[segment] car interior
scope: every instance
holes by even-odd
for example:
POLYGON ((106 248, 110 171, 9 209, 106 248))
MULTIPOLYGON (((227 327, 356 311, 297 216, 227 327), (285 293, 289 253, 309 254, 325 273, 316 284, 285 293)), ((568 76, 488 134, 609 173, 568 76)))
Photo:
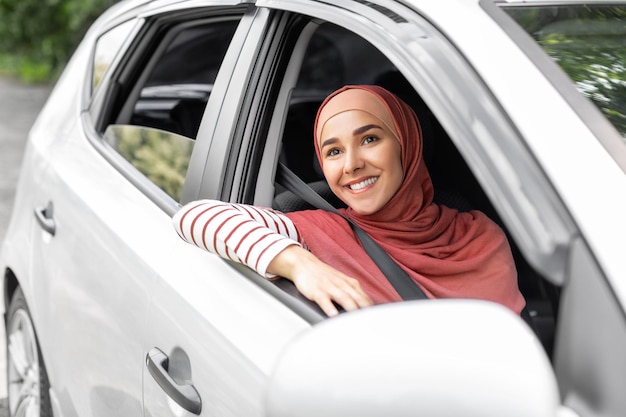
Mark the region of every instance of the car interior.
POLYGON ((221 22, 178 27, 167 33, 160 46, 163 50, 154 52, 151 62, 146 65, 146 70, 140 77, 119 113, 115 123, 151 127, 179 134, 191 138, 195 138, 214 82, 221 64, 239 20, 225 20, 221 22))
MULTIPOLYGON (((435 202, 461 211, 480 210, 486 214, 506 232, 506 228, 487 196, 447 134, 416 91, 401 73, 373 46, 353 33, 331 24, 322 24, 312 37, 307 50, 296 89, 293 93, 284 127, 281 156, 281 162, 337 208, 344 204, 332 194, 322 175, 313 146, 313 129, 316 112, 326 95, 345 84, 375 84, 384 87, 397 95, 413 108, 420 120, 424 141, 424 157, 433 181, 435 192, 435 202), (324 78, 324 69, 332 73, 332 77, 324 78)), ((527 301, 527 309, 530 316, 530 323, 549 354, 552 350, 556 312, 558 307, 558 288, 541 277, 522 256, 511 236, 507 234, 511 245, 518 272, 519 286, 527 301)), ((276 184, 276 192, 272 208, 285 212, 314 208, 280 184, 276 184)))

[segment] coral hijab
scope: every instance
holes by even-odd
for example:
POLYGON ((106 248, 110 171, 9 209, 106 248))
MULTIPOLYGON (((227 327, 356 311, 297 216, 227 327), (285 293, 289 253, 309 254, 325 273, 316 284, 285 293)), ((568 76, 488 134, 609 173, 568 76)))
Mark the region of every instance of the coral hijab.
MULTIPOLYGON (((389 254, 431 298, 472 298, 489 300, 502 304, 519 313, 526 304, 518 288, 516 271, 510 248, 502 230, 481 212, 475 211, 465 213, 433 203, 433 185, 422 156, 422 137, 418 119, 412 109, 392 93, 378 86, 346 86, 332 93, 322 104, 318 112, 315 127, 315 146, 320 164, 324 163, 319 148, 325 123, 338 114, 352 110, 365 111, 376 117, 396 135, 401 145, 401 157, 404 179, 395 195, 378 212, 362 216, 350 208, 343 210, 343 214, 359 225, 389 254)), ((323 261, 358 280, 363 288, 376 303, 399 301, 400 297, 363 249, 344 218, 321 210, 286 213, 296 225, 307 248, 323 261)))

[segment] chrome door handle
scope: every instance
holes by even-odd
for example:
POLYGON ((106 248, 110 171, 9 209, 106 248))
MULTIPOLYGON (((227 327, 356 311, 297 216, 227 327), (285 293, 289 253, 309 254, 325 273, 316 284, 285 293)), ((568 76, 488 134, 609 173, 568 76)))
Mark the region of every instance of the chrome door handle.
POLYGON ((56 231, 56 224, 53 217, 53 204, 50 200, 46 207, 39 207, 35 208, 34 213, 37 221, 42 228, 51 235, 54 236, 56 231))
POLYGON ((198 415, 200 414, 202 407, 202 402, 199 394, 193 385, 188 380, 180 383, 174 380, 170 374, 169 369, 169 358, 159 349, 155 347, 148 352, 146 359, 146 364, 149 371, 152 376, 169 397, 173 399, 176 403, 189 412, 198 415))

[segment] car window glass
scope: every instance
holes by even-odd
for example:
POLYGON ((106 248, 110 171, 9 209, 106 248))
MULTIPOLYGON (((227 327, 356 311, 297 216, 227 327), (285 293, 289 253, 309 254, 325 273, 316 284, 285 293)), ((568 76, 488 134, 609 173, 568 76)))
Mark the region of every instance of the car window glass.
POLYGON ((618 6, 562 5, 564 6, 504 7, 505 11, 522 26, 522 27, 569 76, 579 91, 594 103, 617 129, 626 143, 626 57, 626 7, 618 6))
POLYGON ((134 21, 128 21, 112 29, 100 36, 96 43, 94 56, 94 60, 92 68, 92 94, 97 89, 103 76, 113 61, 130 32, 134 24, 134 21))
POLYGON ((175 200, 179 201, 193 146, 193 140, 183 136, 157 129, 127 125, 110 125, 105 132, 103 139, 151 181, 175 200))
POLYGON ((180 196, 199 126, 216 77, 239 20, 222 20, 174 29, 164 37, 161 45, 157 46, 147 65, 113 125, 109 125, 103 137, 114 149, 152 182, 178 202, 180 196))

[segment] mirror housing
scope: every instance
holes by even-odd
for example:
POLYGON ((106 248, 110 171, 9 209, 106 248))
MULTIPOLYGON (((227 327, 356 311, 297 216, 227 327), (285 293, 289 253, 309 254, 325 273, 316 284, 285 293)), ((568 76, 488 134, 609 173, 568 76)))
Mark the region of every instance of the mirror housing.
POLYGON ((269 417, 311 417, 430 416, 556 417, 561 411, 557 382, 549 360, 540 342, 524 322, 508 309, 490 302, 471 300, 428 300, 381 305, 345 314, 323 321, 304 333, 288 346, 275 369, 268 390, 267 409, 269 417))

